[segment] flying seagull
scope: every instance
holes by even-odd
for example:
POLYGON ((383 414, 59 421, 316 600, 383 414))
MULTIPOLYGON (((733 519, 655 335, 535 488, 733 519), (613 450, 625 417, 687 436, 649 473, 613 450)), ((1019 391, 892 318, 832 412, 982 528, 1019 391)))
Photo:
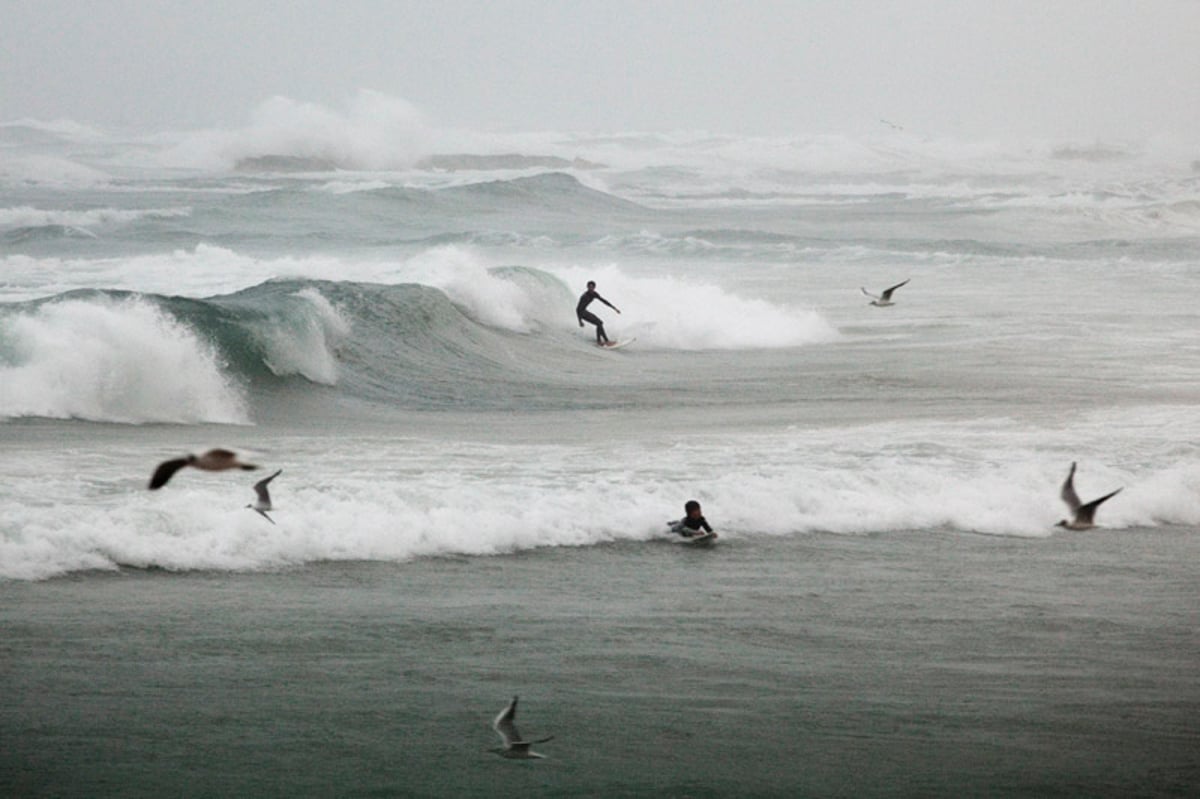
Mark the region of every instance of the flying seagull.
POLYGON ((1097 508, 1104 502, 1122 490, 1121 488, 1083 505, 1082 505, 1073 485, 1073 479, 1076 469, 1076 463, 1072 462, 1069 473, 1062 486, 1061 497, 1073 514, 1073 518, 1069 521, 1065 519, 1055 525, 1073 530, 1087 530, 1095 527, 1094 518, 1097 508))
POLYGON ((248 504, 245 508, 251 508, 257 512, 273 524, 276 524, 266 512, 273 509, 268 489, 268 484, 281 473, 281 469, 269 476, 257 482, 254 486, 257 498, 253 504, 248 504))
POLYGON ((165 485, 177 471, 188 466, 207 471, 220 471, 232 469, 254 470, 259 466, 240 462, 235 453, 224 449, 212 449, 199 456, 191 454, 184 457, 165 461, 158 465, 152 476, 148 487, 152 490, 158 489, 165 485))
POLYGON ((523 741, 514 723, 518 698, 516 695, 505 709, 500 712, 493 722, 493 728, 500 736, 504 745, 500 747, 495 747, 489 750, 503 757, 513 759, 525 759, 544 758, 545 756, 531 750, 531 745, 545 742, 551 740, 553 736, 546 737, 531 741, 523 741))
POLYGON ((860 287, 863 293, 868 296, 874 298, 869 304, 873 306, 882 307, 890 306, 894 304, 891 299, 892 293, 897 289, 907 284, 911 278, 886 289, 878 296, 869 292, 864 288, 860 287))

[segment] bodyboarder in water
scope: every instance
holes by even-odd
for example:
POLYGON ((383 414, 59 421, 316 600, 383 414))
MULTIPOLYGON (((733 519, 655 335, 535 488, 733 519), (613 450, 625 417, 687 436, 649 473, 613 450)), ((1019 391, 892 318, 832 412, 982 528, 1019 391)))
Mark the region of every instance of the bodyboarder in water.
POLYGON ((588 281, 587 286, 587 291, 580 296, 576 309, 579 326, 583 328, 585 321, 595 325, 597 345, 602 346, 607 346, 611 344, 605 332, 603 321, 594 314, 586 309, 592 301, 597 299, 620 314, 619 310, 595 291, 596 281, 588 281))
POLYGON ((696 500, 688 500, 685 504, 685 517, 669 524, 672 531, 686 538, 701 537, 709 534, 714 538, 718 537, 703 515, 700 503, 696 500))

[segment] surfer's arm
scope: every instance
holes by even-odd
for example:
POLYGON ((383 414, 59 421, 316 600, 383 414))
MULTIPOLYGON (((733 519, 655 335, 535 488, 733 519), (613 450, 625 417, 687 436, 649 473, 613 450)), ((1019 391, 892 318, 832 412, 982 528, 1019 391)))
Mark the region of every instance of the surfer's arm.
POLYGON ((709 533, 714 533, 713 529, 704 517, 701 517, 699 521, 700 525, 705 531, 709 533))
POLYGON ((622 312, 611 303, 601 296, 597 294, 595 299, 598 299, 604 304, 612 309, 618 313, 618 314, 622 312))

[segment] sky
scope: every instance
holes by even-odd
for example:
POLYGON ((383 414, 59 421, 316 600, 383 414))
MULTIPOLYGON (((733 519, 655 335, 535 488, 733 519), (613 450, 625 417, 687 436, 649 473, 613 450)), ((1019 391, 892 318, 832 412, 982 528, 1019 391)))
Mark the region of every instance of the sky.
POLYGON ((102 127, 154 131, 237 127, 272 97, 342 109, 363 89, 409 102, 434 125, 478 130, 557 131, 703 131, 759 135, 877 132, 884 119, 921 134, 981 139, 1031 137, 1083 140, 1142 140, 1158 136, 1200 142, 1200 0, 901 0, 883 1, 549 0, 328 0, 0 0, 0 121, 65 119, 102 127))

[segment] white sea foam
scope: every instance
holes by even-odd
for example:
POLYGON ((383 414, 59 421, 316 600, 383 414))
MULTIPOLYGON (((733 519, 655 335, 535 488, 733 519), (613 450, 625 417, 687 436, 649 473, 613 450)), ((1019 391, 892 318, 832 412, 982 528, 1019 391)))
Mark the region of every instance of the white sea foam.
POLYGON ((818 313, 809 309, 786 306, 762 299, 742 297, 714 284, 676 276, 660 277, 630 276, 615 265, 591 269, 573 268, 556 272, 566 283, 582 294, 589 280, 596 280, 600 294, 622 310, 620 316, 597 302, 589 309, 604 319, 611 339, 635 336, 646 346, 683 350, 791 347, 837 340, 837 330, 818 313))
MULTIPOLYGON (((8 281, 0 288, 0 299, 11 301, 41 298, 76 289, 98 287, 151 293, 198 297, 236 292, 274 278, 305 277, 340 279, 354 279, 344 273, 339 276, 339 269, 353 270, 353 266, 333 256, 256 258, 217 246, 199 245, 191 250, 178 250, 168 253, 92 259, 38 258, 15 254, 0 260, 8 281)), ((363 274, 384 270, 379 264, 378 270, 370 269, 363 274)))
POLYGON ((0 578, 39 579, 75 570, 123 565, 177 569, 256 570, 327 560, 401 561, 435 554, 490 555, 541 547, 666 539, 664 521, 681 516, 683 500, 698 498, 711 522, 732 542, 770 534, 895 534, 928 529, 1023 537, 1065 536, 1052 525, 1065 513, 1057 492, 1071 459, 1081 462, 1075 485, 1088 497, 1124 486, 1124 492, 1105 505, 1098 521, 1107 528, 1200 525, 1200 452, 1195 444, 1168 447, 1145 439, 1133 426, 1146 415, 1173 423, 1187 441, 1200 438, 1190 407, 1165 407, 1098 413, 1061 427, 1022 426, 1003 418, 958 423, 900 422, 858 427, 614 441, 579 445, 485 444, 407 438, 297 437, 276 440, 274 454, 257 454, 256 461, 286 470, 273 487, 276 527, 244 509, 254 480, 240 473, 182 473, 163 492, 145 492, 145 477, 162 452, 157 445, 123 443, 120 450, 88 451, 29 448, 13 452, 0 500, 0 578), (1119 430, 1098 448, 1099 432, 1119 430), (316 468, 288 469, 289 463, 317 464, 316 468))
POLYGON ((336 347, 350 334, 350 322, 315 288, 305 288, 290 296, 302 301, 301 309, 288 315, 285 319, 273 319, 270 323, 252 326, 266 351, 265 362, 276 376, 300 375, 314 382, 330 385, 337 384, 338 370, 335 354, 336 347))
POLYGON ((44 304, 35 311, 0 317, 0 418, 33 416, 133 423, 158 422, 197 422, 248 423, 246 409, 239 390, 229 383, 213 350, 188 329, 147 303, 136 301, 112 302, 100 299, 91 301, 74 300, 44 304))
POLYGON ((393 184, 381 179, 365 179, 367 180, 350 181, 346 180, 330 181, 320 186, 317 190, 337 195, 374 191, 391 187, 393 184))

